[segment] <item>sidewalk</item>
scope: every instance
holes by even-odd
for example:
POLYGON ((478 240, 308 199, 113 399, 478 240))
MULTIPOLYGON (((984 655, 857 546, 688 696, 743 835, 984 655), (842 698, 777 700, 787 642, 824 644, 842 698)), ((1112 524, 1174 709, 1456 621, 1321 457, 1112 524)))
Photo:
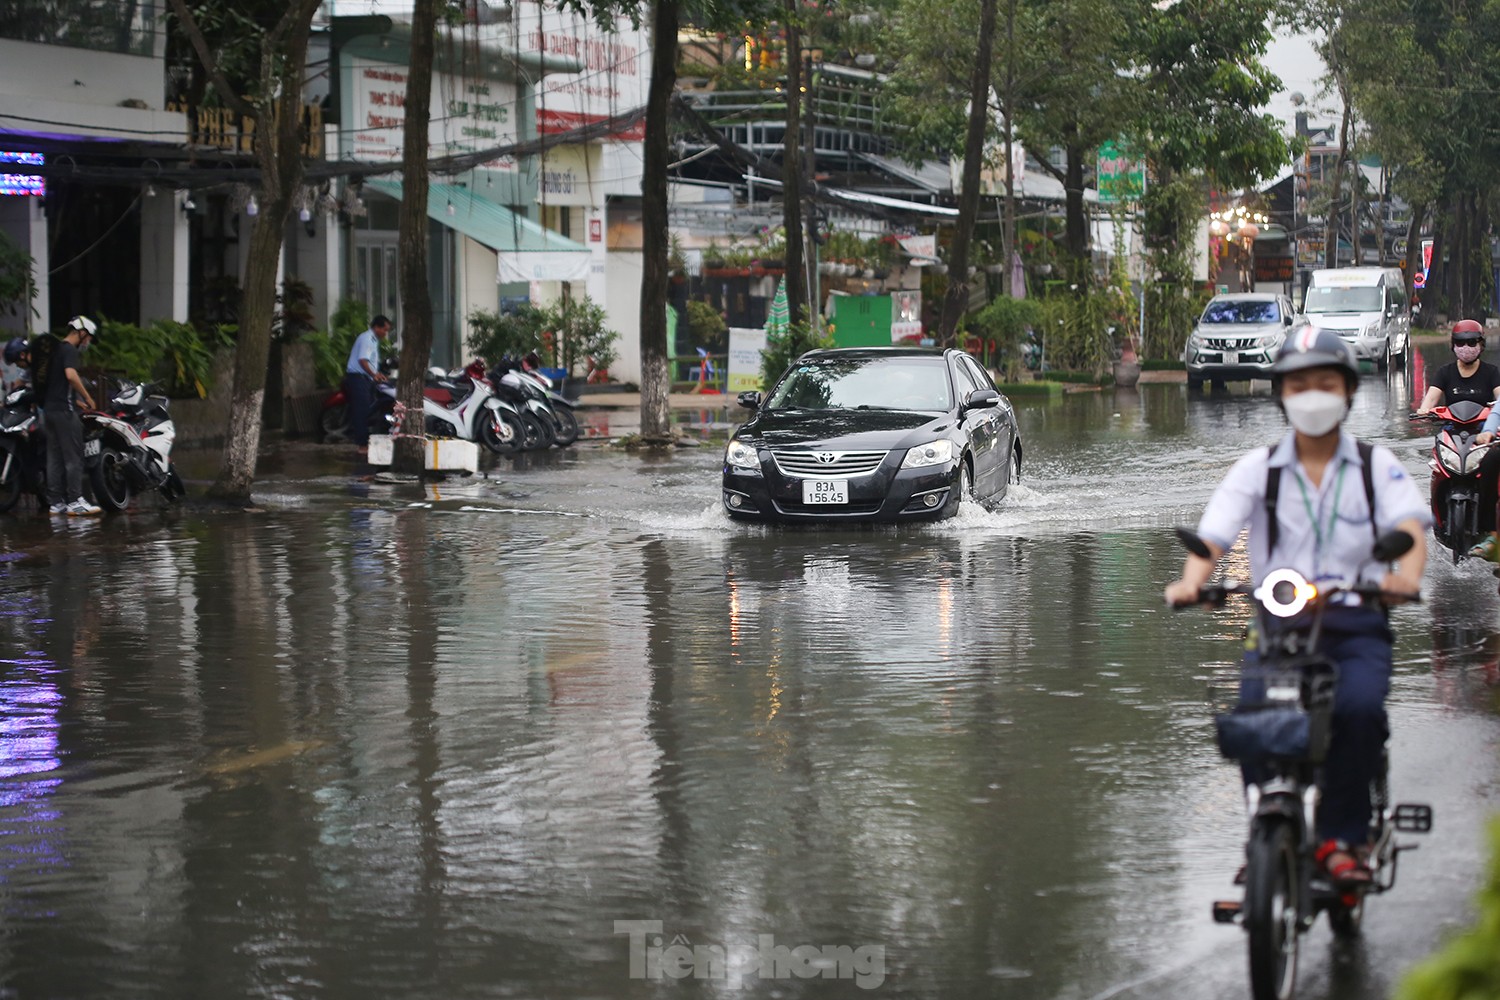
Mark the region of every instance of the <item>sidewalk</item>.
MULTIPOLYGON (((639 410, 641 403, 641 394, 637 392, 591 392, 586 389, 578 399, 579 409, 639 410)), ((736 395, 720 393, 671 393, 668 398, 669 408, 674 409, 710 409, 733 408, 738 407, 736 395)))

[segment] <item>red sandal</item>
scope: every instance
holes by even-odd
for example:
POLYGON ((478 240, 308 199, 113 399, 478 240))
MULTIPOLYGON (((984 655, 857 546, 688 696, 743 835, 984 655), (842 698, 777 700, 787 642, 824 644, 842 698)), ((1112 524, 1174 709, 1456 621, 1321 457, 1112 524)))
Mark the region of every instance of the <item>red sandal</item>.
POLYGON ((1343 842, 1335 840, 1327 840, 1316 850, 1315 859, 1323 868, 1332 883, 1337 887, 1355 888, 1371 883, 1372 875, 1367 865, 1343 842))

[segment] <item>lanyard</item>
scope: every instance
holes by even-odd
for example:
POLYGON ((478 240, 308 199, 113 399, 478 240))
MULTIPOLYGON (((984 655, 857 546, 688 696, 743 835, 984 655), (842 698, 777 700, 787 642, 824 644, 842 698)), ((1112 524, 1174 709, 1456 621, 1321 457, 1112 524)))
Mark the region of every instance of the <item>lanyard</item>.
MULTIPOLYGON (((1313 509, 1302 475, 1298 472, 1295 477, 1298 483, 1305 506, 1315 534, 1315 550, 1314 555, 1315 569, 1321 565, 1321 555, 1325 540, 1323 530, 1313 509)), ((1327 539, 1331 541, 1337 521, 1341 491, 1348 463, 1341 461, 1334 487, 1332 510, 1328 519, 1328 530, 1327 539)))

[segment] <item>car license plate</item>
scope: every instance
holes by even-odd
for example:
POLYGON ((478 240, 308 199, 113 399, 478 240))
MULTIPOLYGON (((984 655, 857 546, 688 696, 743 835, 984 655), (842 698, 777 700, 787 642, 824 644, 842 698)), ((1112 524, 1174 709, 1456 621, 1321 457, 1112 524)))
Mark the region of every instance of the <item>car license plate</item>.
POLYGON ((99 438, 93 438, 84 442, 84 446, 83 453, 85 457, 91 457, 99 455, 101 451, 101 442, 99 438))
POLYGON ((803 504, 848 504, 848 480, 802 480, 803 504))

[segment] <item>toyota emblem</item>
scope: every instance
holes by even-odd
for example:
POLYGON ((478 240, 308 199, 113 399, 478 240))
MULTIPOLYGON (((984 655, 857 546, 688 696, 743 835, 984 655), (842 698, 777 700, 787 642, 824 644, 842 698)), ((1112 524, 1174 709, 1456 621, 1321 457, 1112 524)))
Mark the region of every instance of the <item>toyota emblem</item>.
POLYGON ((822 464, 833 464, 837 459, 837 453, 831 452, 818 452, 816 456, 817 461, 822 464))

